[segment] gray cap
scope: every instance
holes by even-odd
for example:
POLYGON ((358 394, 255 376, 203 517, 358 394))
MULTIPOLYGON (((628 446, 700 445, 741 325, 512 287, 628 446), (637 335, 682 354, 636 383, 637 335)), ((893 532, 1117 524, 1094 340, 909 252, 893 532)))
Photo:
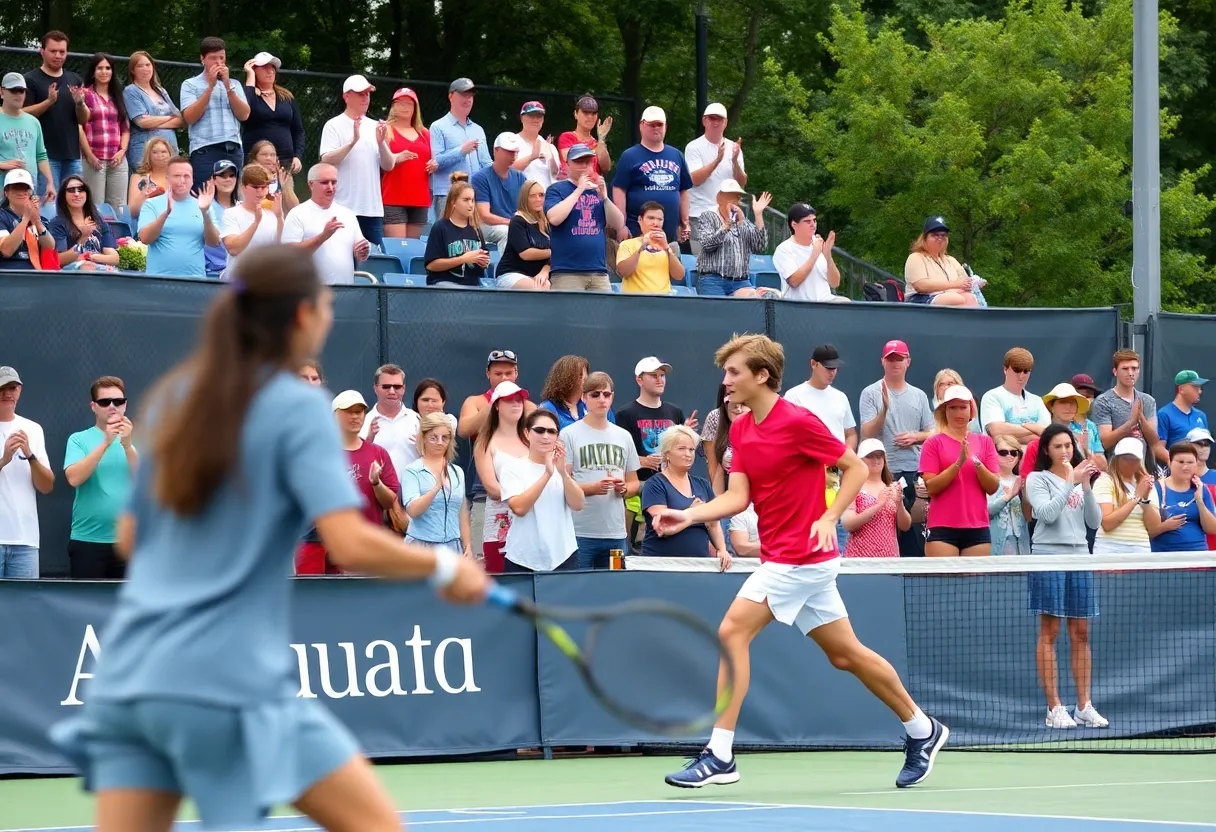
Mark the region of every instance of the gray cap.
POLYGON ((22 384, 21 380, 16 370, 10 366, 0 366, 0 388, 13 383, 22 384))
POLYGON ((0 87, 12 90, 19 89, 24 90, 27 88, 27 84, 23 76, 18 72, 8 72, 3 77, 2 81, 0 81, 0 87))
POLYGON ((449 86, 449 93, 462 92, 467 92, 474 89, 475 85, 473 81, 466 77, 455 79, 449 86))

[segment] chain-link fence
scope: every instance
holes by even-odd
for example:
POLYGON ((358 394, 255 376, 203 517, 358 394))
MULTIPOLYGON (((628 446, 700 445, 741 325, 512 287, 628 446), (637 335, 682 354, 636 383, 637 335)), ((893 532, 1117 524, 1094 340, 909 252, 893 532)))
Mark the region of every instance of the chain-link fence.
MULTIPOLYGON (((543 135, 554 135, 572 129, 575 102, 583 93, 522 89, 478 85, 473 117, 491 139, 502 130, 520 130, 519 112, 523 103, 532 100, 542 101, 549 113, 543 135)), ((306 167, 316 159, 324 122, 342 111, 341 86, 347 75, 283 69, 278 74, 278 82, 290 91, 298 102, 306 133, 307 158, 302 160, 306 167)), ((382 118, 387 114, 393 92, 403 86, 411 87, 418 95, 422 119, 427 125, 448 112, 448 82, 395 79, 378 76, 367 76, 376 87, 369 112, 374 117, 382 118)), ((601 118, 612 115, 616 124, 617 146, 622 148, 637 139, 628 132, 635 129, 640 115, 635 99, 595 93, 601 105, 601 118)), ((157 59, 157 70, 165 89, 179 107, 181 82, 201 73, 201 64, 157 59)), ((39 50, 0 46, 0 72, 17 71, 24 73, 40 65, 39 50)), ((92 55, 84 53, 70 53, 65 68, 82 75, 92 55)), ((113 56, 118 77, 124 86, 129 82, 126 56, 113 56)), ((232 79, 244 82, 244 70, 238 65, 231 68, 232 79)), ((188 148, 185 134, 181 131, 179 147, 188 148)))

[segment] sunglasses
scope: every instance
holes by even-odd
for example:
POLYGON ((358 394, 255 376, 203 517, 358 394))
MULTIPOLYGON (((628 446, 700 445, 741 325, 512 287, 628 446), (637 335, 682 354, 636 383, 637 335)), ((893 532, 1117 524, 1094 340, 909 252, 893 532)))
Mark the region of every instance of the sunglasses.
POLYGON ((1021 456, 1021 450, 998 449, 997 452, 998 455, 1004 457, 1017 457, 1021 456))
POLYGON ((588 398, 594 399, 603 398, 607 399, 613 397, 613 391, 593 391, 586 394, 588 398))
POLYGON ((405 386, 404 384, 382 384, 378 386, 383 390, 388 391, 400 391, 404 390, 405 386))
POLYGON ((87 193, 87 188, 83 186, 70 186, 64 189, 64 191, 69 194, 87 193))
POLYGON ((450 442, 451 438, 450 434, 437 435, 435 434, 427 434, 426 441, 431 444, 446 444, 450 442))
POLYGON ((559 430, 555 428, 538 427, 534 427, 529 430, 540 435, 549 435, 558 436, 559 430))
POLYGON ((492 362, 504 360, 514 362, 518 360, 516 354, 511 350, 493 350, 489 355, 490 361, 492 362))
POLYGON ((122 406, 126 404, 128 400, 124 397, 119 397, 117 398, 103 398, 97 399, 93 402, 99 407, 122 406))

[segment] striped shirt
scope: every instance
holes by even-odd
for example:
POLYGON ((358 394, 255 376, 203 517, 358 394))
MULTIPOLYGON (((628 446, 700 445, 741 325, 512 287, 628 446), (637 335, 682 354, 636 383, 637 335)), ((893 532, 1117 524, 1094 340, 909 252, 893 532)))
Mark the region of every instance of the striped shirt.
POLYGON ((84 126, 84 132, 88 146, 97 158, 103 161, 110 161, 122 146, 122 134, 128 131, 128 125, 125 120, 120 122, 116 105, 112 99, 100 95, 90 87, 84 94, 85 102, 90 112, 90 118, 84 126))
MULTIPOLYGON (((1112 531, 1098 528, 1093 550, 1095 554, 1145 553, 1150 552, 1150 540, 1143 520, 1143 507, 1137 504, 1126 519, 1112 531)), ((1093 493, 1099 506, 1105 504, 1117 508, 1128 500, 1138 501, 1133 488, 1120 503, 1116 503, 1114 492, 1114 480, 1107 474, 1103 474, 1093 484, 1093 493)), ((1148 498, 1152 507, 1159 507, 1159 501, 1156 489, 1151 489, 1148 498)))
MULTIPOLYGON (((241 123, 232 111, 227 94, 216 83, 203 116, 188 128, 190 153, 208 146, 230 142, 241 146, 241 123)), ((208 86, 205 74, 201 73, 182 82, 180 94, 181 107, 183 111, 205 94, 208 86)), ((227 84, 242 100, 246 100, 243 86, 230 78, 227 84)))
POLYGON ((742 279, 748 277, 750 270, 750 255, 763 253, 767 243, 767 229, 758 229, 745 217, 736 225, 726 225, 719 212, 715 210, 701 214, 697 219, 696 237, 702 248, 697 260, 697 271, 701 274, 716 274, 729 279, 742 279))

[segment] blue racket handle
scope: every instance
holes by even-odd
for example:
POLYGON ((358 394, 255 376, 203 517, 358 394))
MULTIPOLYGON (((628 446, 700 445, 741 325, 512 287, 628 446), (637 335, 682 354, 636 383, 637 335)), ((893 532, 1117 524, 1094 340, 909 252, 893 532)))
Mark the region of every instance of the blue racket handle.
POLYGON ((486 601, 491 604, 507 610, 512 610, 518 605, 519 597, 516 592, 498 583, 494 583, 491 588, 486 597, 486 601))

